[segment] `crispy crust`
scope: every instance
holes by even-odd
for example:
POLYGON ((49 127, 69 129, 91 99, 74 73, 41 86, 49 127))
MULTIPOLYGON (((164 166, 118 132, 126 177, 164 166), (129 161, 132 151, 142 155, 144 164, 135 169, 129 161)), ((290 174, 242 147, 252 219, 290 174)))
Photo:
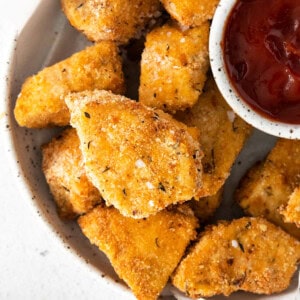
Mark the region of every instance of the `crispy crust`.
POLYGON ((280 212, 284 217, 285 222, 292 223, 294 223, 299 229, 300 227, 300 188, 296 188, 292 194, 290 196, 288 202, 286 206, 281 207, 280 212))
POLYGON ((160 16, 162 8, 159 0, 116 0, 112 1, 100 0, 61 0, 63 10, 72 25, 80 31, 82 31, 91 41, 111 40, 122 44, 127 43, 129 39, 138 37, 149 21, 160 16))
POLYGON ((115 44, 111 42, 102 42, 93 46, 89 47, 54 65, 46 68, 38 73, 27 79, 23 85, 14 110, 15 117, 20 126, 24 126, 34 128, 40 128, 54 125, 63 126, 68 125, 70 117, 64 98, 68 93, 85 90, 102 89, 112 90, 113 92, 122 94, 125 90, 121 59, 115 44))
POLYGON ((174 23, 167 24, 162 27, 155 29, 147 35, 145 47, 142 57, 141 66, 141 72, 139 94, 139 100, 144 104, 151 107, 159 108, 165 111, 173 112, 191 107, 196 103, 203 89, 209 65, 208 51, 209 23, 205 22, 202 26, 196 28, 183 31, 174 23))
POLYGON ((236 115, 228 105, 220 93, 213 79, 211 77, 206 84, 204 93, 200 97, 196 105, 191 109, 176 115, 176 118, 189 126, 194 126, 199 129, 200 133, 199 143, 200 143, 204 153, 204 157, 202 161, 203 167, 203 188, 198 192, 197 198, 205 197, 215 195, 223 185, 230 174, 231 168, 238 155, 252 131, 252 127, 236 115))
POLYGON ((81 148, 85 161, 86 171, 92 182, 100 191, 109 206, 111 204, 120 210, 122 214, 136 218, 141 218, 157 212, 169 205, 189 200, 194 196, 201 187, 201 176, 202 170, 201 161, 202 153, 198 142, 192 138, 186 126, 161 111, 149 108, 127 98, 104 91, 94 91, 68 95, 66 102, 71 112, 71 123, 77 130, 81 143, 81 148))
POLYGON ((214 13, 219 2, 219 0, 192 0, 194 1, 188 0, 161 0, 165 8, 169 13, 170 15, 184 26, 192 26, 190 27, 200 26, 204 22, 213 18, 214 13))
POLYGON ((67 129, 57 137, 52 139, 48 144, 43 145, 42 149, 43 159, 42 168, 54 199, 57 205, 60 217, 70 219, 87 212, 93 208, 97 204, 101 202, 101 197, 98 191, 91 183, 88 179, 84 168, 84 164, 81 152, 79 148, 80 145, 78 137, 75 129, 67 129))
POLYGON ((279 209, 286 205, 290 196, 293 192, 295 187, 299 186, 300 155, 300 141, 279 139, 277 143, 264 162, 257 165, 250 169, 241 182, 235 194, 235 199, 244 210, 248 214, 252 216, 262 216, 285 230, 292 235, 300 239, 300 231, 295 224, 285 223, 279 209))
POLYGON ((195 215, 199 220, 202 224, 203 223, 209 220, 214 214, 221 203, 223 194, 223 186, 215 195, 204 197, 198 200, 192 200, 188 202, 187 202, 193 211, 195 215))
POLYGON ((203 233, 198 243, 192 248, 187 257, 183 259, 173 275, 172 281, 175 286, 192 297, 208 297, 220 294, 228 295, 238 290, 242 290, 259 294, 270 294, 282 291, 288 287, 293 274, 297 268, 297 264, 300 258, 300 243, 282 230, 274 225, 261 218, 243 218, 229 222, 220 223, 216 226, 208 227, 203 233))
POLYGON ((141 300, 148 299, 156 299, 164 287, 167 282, 169 277, 179 262, 190 240, 195 239, 196 235, 197 220, 191 213, 186 214, 187 209, 167 211, 163 211, 146 219, 138 220, 122 216, 116 209, 99 206, 88 214, 79 218, 79 224, 83 232, 89 239, 94 244, 107 255, 116 272, 129 286, 137 298, 141 300))

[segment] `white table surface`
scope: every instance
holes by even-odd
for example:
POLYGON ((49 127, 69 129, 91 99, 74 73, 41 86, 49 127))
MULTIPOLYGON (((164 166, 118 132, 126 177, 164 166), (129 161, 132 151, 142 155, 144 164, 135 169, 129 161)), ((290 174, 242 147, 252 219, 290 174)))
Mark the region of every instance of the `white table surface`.
MULTIPOLYGON (((0 140, 0 197, 1 201, 0 218, 0 299, 31 299, 108 299, 128 299, 125 295, 117 291, 102 280, 101 276, 76 260, 69 250, 64 247, 52 233, 35 211, 29 205, 15 185, 16 173, 12 171, 7 161, 7 155, 8 147, 3 140, 0 140)), ((38 4, 40 0, 11 0, 2 2, 0 14, 0 47, 3 46, 6 30, 9 27, 19 32, 25 23, 33 8, 38 4)), ((0 61, 0 68, 5 68, 6 61, 0 61)), ((5 130, 3 125, 0 130, 5 130)))

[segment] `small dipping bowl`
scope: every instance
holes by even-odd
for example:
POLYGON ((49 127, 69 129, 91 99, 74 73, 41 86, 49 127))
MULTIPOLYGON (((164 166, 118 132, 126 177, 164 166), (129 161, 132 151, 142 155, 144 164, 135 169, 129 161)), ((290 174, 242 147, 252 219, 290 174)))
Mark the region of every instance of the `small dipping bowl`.
MULTIPOLYGON (((210 60, 212 71, 218 87, 224 98, 234 111, 238 115, 254 127, 269 134, 283 138, 294 139, 300 139, 300 120, 298 124, 291 123, 284 121, 274 119, 258 109, 248 104, 237 90, 236 86, 230 75, 226 64, 225 51, 225 34, 229 19, 236 4, 242 0, 221 0, 215 13, 211 27, 209 45, 210 60)), ((257 64, 261 63, 258 55, 257 60, 257 64)), ((300 92, 298 104, 300 104, 300 92)))

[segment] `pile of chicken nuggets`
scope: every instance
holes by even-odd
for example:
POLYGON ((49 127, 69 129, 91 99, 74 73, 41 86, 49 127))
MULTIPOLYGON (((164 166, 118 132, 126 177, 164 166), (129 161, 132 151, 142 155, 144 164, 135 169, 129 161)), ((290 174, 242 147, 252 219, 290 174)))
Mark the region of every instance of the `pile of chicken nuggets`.
POLYGON ((231 172, 231 168, 253 129, 235 114, 225 102, 210 74, 208 48, 210 22, 218 4, 218 0, 144 0, 61 0, 62 9, 71 24, 85 35, 94 44, 64 60, 42 70, 25 81, 17 100, 14 112, 18 124, 29 128, 64 127, 61 133, 42 147, 43 171, 61 218, 76 219, 84 235, 107 256, 119 277, 125 281, 137 299, 157 299, 168 281, 190 297, 210 297, 221 294, 228 295, 239 290, 260 294, 279 293, 287 288, 300 260, 300 141, 280 140, 265 161, 253 167, 242 181, 236 193, 236 199, 248 216, 238 219, 210 224, 210 220, 221 203, 223 187, 231 172), (133 41, 145 39, 140 65, 139 99, 129 99, 126 93, 127 83, 123 73, 124 61, 120 51, 133 41))

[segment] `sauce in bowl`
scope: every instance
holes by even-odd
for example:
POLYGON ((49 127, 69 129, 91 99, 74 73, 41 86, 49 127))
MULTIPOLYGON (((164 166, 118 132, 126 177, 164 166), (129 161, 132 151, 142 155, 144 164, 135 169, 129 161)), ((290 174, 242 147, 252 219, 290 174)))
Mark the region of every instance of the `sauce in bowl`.
POLYGON ((226 68, 233 85, 240 96, 246 102, 257 112, 273 120, 293 124, 300 124, 300 0, 240 0, 235 5, 228 19, 224 36, 224 51, 226 68))

